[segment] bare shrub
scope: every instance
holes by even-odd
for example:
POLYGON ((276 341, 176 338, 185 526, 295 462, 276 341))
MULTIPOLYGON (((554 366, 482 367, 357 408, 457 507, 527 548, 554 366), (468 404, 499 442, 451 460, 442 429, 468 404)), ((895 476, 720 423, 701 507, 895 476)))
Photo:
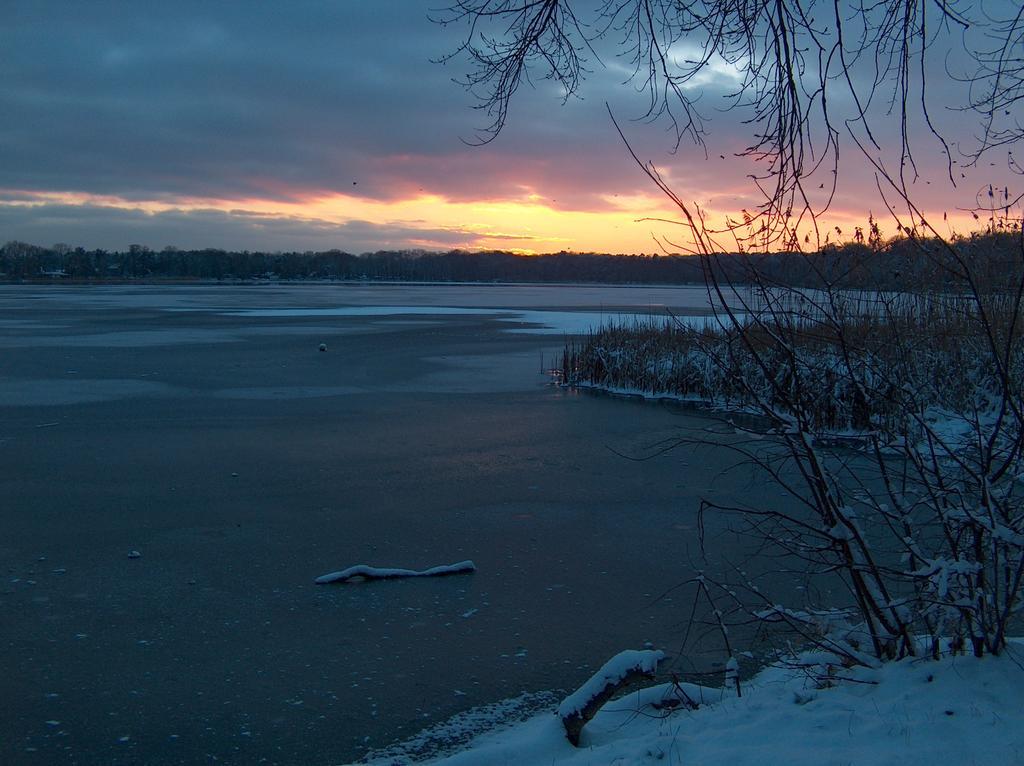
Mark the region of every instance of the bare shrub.
POLYGON ((720 280, 713 257, 705 259, 717 322, 696 328, 679 320, 667 328, 609 327, 565 351, 566 380, 671 394, 759 414, 777 449, 736 444, 732 448, 783 487, 793 501, 791 507, 723 507, 707 500, 704 511, 737 512, 766 545, 804 562, 809 571, 841 578, 850 595, 848 604, 801 604, 794 609, 773 603, 750 584, 760 619, 783 622, 859 662, 865 657, 894 658, 919 653, 921 635, 936 654, 944 636, 954 651, 969 648, 975 654, 1000 653, 1020 602, 1024 562, 1024 534, 1021 383, 1024 378, 1024 346, 1020 343, 1022 282, 998 285, 974 279, 975 262, 952 256, 945 252, 959 271, 947 270, 944 292, 891 293, 839 290, 828 285, 810 290, 766 282, 752 265, 745 285, 720 280), (844 448, 835 450, 836 437, 843 437, 844 448))
POLYGON ((980 192, 971 211, 988 239, 939 233, 913 200, 921 135, 933 141, 953 187, 956 149, 965 168, 1006 147, 1006 169, 1019 177, 1022 168, 1009 150, 1021 140, 1023 14, 1016 6, 996 9, 965 2, 820 3, 815 0, 740 3, 637 0, 589 5, 563 0, 455 0, 438 20, 466 25, 465 42, 452 56, 469 62, 464 81, 491 119, 480 140, 491 141, 505 124, 510 101, 533 72, 560 85, 566 98, 575 95, 607 35, 633 69, 632 83, 650 96, 646 117, 667 119, 677 140, 704 141, 704 123, 696 109, 695 81, 720 61, 735 67, 741 80, 725 105, 742 113, 749 140, 736 155, 751 161, 753 204, 713 226, 708 211, 678 196, 651 163, 640 160, 612 118, 636 164, 677 209, 683 244, 667 243, 700 258, 714 317, 711 325, 644 332, 614 328, 566 351, 565 374, 607 385, 665 391, 754 410, 773 436, 767 448, 732 445, 790 494, 787 507, 722 508, 708 501, 704 510, 738 511, 764 544, 800 561, 811 574, 841 579, 849 594, 846 604, 777 605, 743 580, 726 593, 754 593, 760 620, 781 621, 854 663, 917 654, 923 634, 936 654, 945 635, 954 649, 998 654, 1020 603, 1024 558, 1020 312, 1024 285, 1024 246, 1020 220, 1010 215, 1020 202, 1007 187, 980 192), (874 220, 854 237, 863 250, 851 264, 832 257, 832 229, 824 222, 839 187, 841 145, 873 172, 880 203, 901 235, 885 252, 874 220), (943 105, 962 114, 980 134, 961 142, 943 137, 930 111, 929 62, 946 55, 943 105), (859 434, 861 451, 848 454, 827 446, 843 431, 859 434), (773 274, 748 254, 779 251, 787 267, 773 274), (695 46, 692 58, 671 55, 680 42, 695 46), (950 78, 968 83, 967 94, 950 87, 950 78), (881 124, 899 135, 887 146, 881 124), (1003 250, 983 253, 996 240, 1003 250), (913 266, 909 288, 904 266, 913 266))

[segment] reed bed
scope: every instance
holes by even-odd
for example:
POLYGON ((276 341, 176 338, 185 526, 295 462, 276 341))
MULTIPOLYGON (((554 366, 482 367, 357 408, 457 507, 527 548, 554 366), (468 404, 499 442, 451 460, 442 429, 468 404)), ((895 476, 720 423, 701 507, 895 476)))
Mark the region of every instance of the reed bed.
POLYGON ((951 413, 978 413, 989 407, 996 392, 1002 390, 1000 364, 1018 392, 1024 369, 1024 352, 1016 338, 1020 328, 1017 296, 993 293, 980 299, 949 294, 831 294, 786 290, 745 297, 746 312, 695 325, 674 318, 649 320, 642 323, 611 322, 579 341, 565 345, 559 372, 565 384, 676 397, 726 409, 778 409, 781 400, 810 414, 816 428, 834 431, 907 431, 906 418, 935 418, 951 413))

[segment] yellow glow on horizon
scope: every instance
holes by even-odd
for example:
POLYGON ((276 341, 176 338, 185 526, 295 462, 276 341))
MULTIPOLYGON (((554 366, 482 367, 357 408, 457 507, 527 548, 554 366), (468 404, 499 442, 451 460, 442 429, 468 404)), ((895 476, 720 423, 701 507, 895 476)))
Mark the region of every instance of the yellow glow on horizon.
MULTIPOLYGON (((381 249, 421 248, 431 250, 502 250, 524 254, 562 251, 620 253, 687 251, 686 227, 649 219, 683 220, 679 212, 657 196, 641 194, 605 198, 607 208, 599 210, 563 210, 549 205, 533 194, 512 200, 458 201, 427 193, 404 199, 385 201, 345 194, 322 195, 294 202, 253 198, 243 199, 178 198, 163 200, 129 200, 113 196, 65 192, 21 192, 19 197, 1 205, 28 206, 52 204, 94 206, 139 210, 152 215, 164 212, 214 210, 222 213, 308 221, 310 225, 341 224, 358 221, 404 231, 404 240, 390 243, 381 249)), ((831 242, 851 241, 856 225, 867 231, 866 215, 833 209, 821 232, 831 232, 831 242), (835 235, 836 225, 843 235, 835 235)), ((930 220, 940 233, 969 232, 980 228, 967 212, 943 220, 941 212, 930 220)), ((879 220, 884 239, 897 234, 894 220, 879 220)), ((726 215, 710 211, 708 224, 720 226, 726 215)), ((335 247, 347 249, 342 234, 335 247)))
POLYGON ((330 220, 351 219, 406 225, 424 229, 427 241, 431 230, 465 234, 465 249, 514 249, 529 253, 557 251, 562 249, 614 251, 634 249, 638 238, 632 216, 619 214, 616 219, 602 213, 557 210, 535 201, 452 201, 432 194, 408 199, 385 202, 342 196, 330 197, 305 203, 301 209, 303 214, 330 220), (623 236, 622 225, 632 226, 635 230, 623 236))

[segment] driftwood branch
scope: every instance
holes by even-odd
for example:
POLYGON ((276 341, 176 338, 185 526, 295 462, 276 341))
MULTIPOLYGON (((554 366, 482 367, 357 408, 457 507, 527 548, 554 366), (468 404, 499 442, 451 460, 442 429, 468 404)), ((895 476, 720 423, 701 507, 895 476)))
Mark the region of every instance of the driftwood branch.
POLYGON ((467 560, 455 564, 438 566, 423 570, 415 570, 399 568, 379 568, 361 564, 317 577, 315 581, 318 584, 343 583, 355 580, 372 580, 417 577, 431 577, 470 573, 475 571, 476 567, 473 561, 467 560))
POLYGON ((578 746, 583 727, 594 717, 601 707, 621 690, 638 680, 653 678, 659 662, 665 659, 665 653, 659 650, 627 650, 616 655, 607 662, 582 686, 559 705, 558 712, 566 731, 566 736, 572 745, 578 746))

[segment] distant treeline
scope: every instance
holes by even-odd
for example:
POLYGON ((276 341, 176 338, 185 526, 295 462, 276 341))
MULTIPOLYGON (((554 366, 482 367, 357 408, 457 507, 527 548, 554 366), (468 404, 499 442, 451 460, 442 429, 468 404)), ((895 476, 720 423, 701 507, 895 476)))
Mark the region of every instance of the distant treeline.
MULTIPOLYGON (((45 247, 14 241, 0 247, 0 279, 8 281, 66 280, 95 281, 183 279, 216 280, 352 280, 454 282, 581 282, 635 284, 679 284, 703 282, 705 277, 703 260, 688 255, 619 255, 566 252, 529 256, 503 252, 468 252, 382 251, 357 255, 340 251, 271 253, 209 249, 186 250, 170 247, 157 251, 141 245, 131 245, 127 251, 88 250, 63 244, 45 247)), ((949 247, 934 241, 902 238, 870 245, 860 242, 829 246, 812 254, 779 253, 755 255, 723 254, 716 257, 719 274, 732 281, 747 282, 755 278, 783 284, 813 286, 826 281, 839 287, 886 289, 940 287, 947 282, 948 269, 956 267, 954 254, 968 258, 984 279, 997 285, 1020 271, 1022 255, 1019 234, 997 233, 955 239, 949 247)))

